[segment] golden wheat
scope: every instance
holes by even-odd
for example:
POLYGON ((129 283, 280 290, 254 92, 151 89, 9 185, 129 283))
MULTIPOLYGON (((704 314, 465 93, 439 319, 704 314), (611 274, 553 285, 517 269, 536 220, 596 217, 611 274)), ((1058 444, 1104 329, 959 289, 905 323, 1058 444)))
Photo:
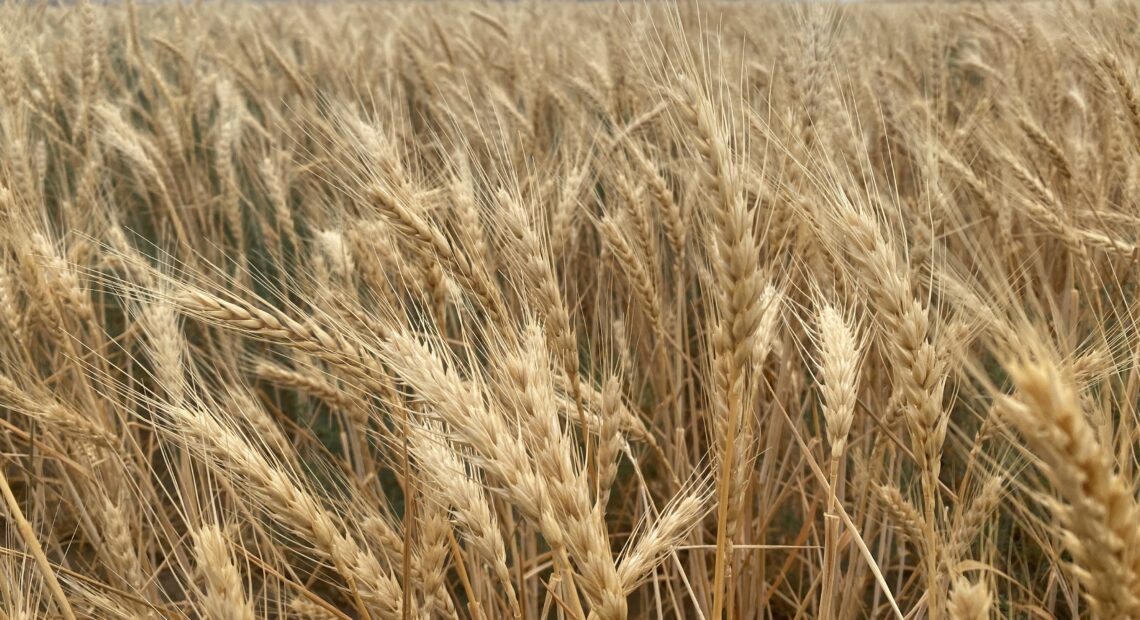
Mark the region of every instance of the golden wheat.
POLYGON ((780 4, 623 3, 146 4, 0 5, 0 579, 0 618, 424 618, 617 620, 627 618, 1140 618, 1140 459, 1140 328, 1136 303, 1140 207, 1140 49, 1134 41, 1140 14, 1129 2, 780 4))

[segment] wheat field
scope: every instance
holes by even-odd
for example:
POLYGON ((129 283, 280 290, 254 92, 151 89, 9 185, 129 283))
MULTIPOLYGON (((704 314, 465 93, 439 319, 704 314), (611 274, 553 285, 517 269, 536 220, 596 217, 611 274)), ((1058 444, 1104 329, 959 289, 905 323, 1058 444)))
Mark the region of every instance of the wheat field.
POLYGON ((1132 2, 876 4, 559 3, 75 4, 4 2, 0 15, 0 619, 560 619, 1140 618, 1140 270, 1140 8, 1132 2))

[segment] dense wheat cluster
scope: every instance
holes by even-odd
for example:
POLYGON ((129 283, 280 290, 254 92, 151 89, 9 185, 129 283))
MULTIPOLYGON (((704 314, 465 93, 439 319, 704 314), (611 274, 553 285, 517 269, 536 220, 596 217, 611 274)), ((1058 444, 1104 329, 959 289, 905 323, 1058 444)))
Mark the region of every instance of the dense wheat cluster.
POLYGON ((1140 618, 1140 367, 1137 233, 1140 229, 1140 14, 1134 4, 1084 4, 729 5, 545 4, 3 5, 0 21, 0 618, 364 619, 883 618, 1140 618))

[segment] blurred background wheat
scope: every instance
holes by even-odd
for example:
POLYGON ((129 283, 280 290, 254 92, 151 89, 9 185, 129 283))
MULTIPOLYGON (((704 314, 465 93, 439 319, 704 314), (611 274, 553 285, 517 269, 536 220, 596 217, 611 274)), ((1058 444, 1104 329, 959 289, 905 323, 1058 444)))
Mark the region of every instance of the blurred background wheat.
POLYGON ((788 5, 702 4, 205 4, 66 6, 5 2, 0 15, 0 618, 618 619, 623 618, 1140 618, 1140 509, 1136 500, 1140 389, 1136 235, 1140 222, 1139 6, 1102 0, 1094 3, 788 5))

